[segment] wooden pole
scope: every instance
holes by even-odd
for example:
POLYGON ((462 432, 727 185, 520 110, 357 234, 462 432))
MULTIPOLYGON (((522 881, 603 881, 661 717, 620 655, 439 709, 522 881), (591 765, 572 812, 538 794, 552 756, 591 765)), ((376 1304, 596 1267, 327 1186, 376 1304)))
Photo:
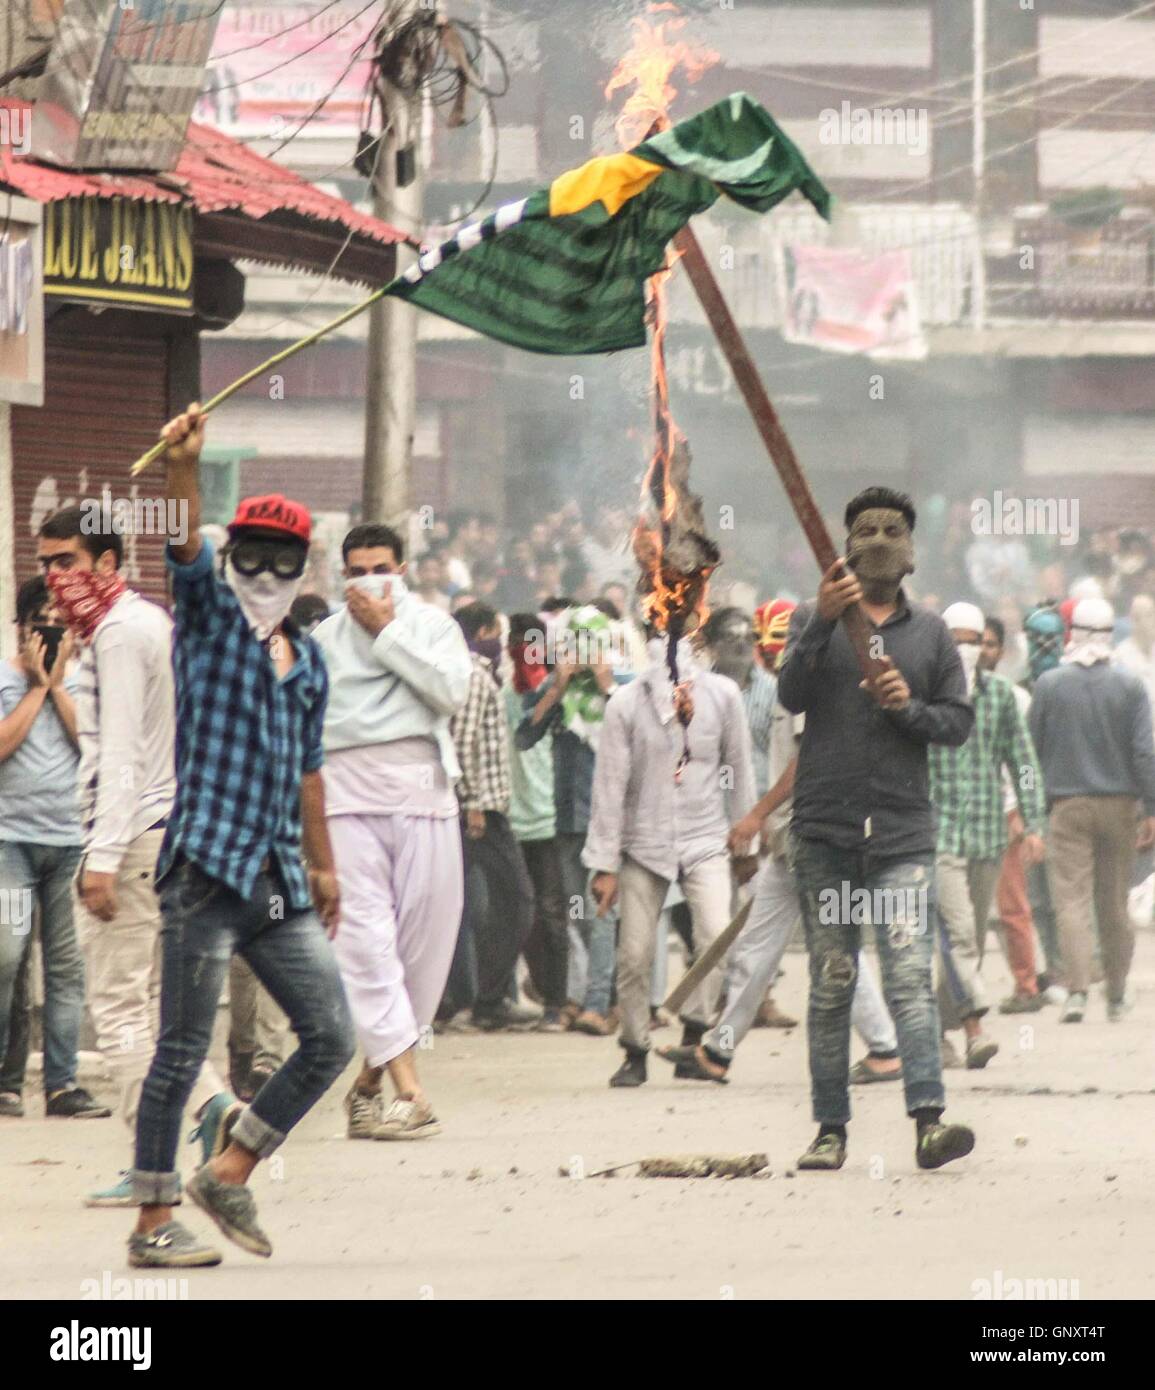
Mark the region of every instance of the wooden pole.
POLYGON ((686 999, 722 960, 745 926, 751 911, 753 900, 752 895, 724 931, 719 934, 677 984, 663 1003, 663 1009, 676 1016, 686 999))
MULTIPOLYGON (((712 329, 732 371, 823 575, 839 557, 790 441, 783 428, 740 331, 693 230, 687 225, 676 237, 674 243, 712 329)), ((865 678, 872 679, 885 668, 869 652, 872 624, 859 603, 845 611, 842 620, 865 678)))

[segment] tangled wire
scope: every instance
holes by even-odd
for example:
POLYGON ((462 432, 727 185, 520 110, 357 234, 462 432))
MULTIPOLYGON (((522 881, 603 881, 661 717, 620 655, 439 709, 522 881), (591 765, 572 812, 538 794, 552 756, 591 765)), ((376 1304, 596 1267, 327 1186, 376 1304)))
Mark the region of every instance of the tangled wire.
POLYGON ((489 102, 507 94, 511 80, 506 59, 496 44, 477 27, 461 20, 451 20, 436 12, 422 11, 393 26, 387 19, 378 31, 375 63, 379 76, 403 93, 415 98, 423 96, 436 108, 450 108, 448 123, 452 128, 465 124, 465 102, 470 89, 489 102), (481 74, 493 64, 499 77, 489 82, 481 74))

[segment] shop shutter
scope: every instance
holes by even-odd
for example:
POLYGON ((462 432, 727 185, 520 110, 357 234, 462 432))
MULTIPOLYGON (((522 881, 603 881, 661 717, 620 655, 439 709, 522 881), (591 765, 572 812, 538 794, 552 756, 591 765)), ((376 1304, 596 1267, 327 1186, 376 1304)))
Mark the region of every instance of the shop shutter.
MULTIPOLYGON (((17 578, 23 580, 36 572, 35 537, 41 522, 57 508, 87 499, 123 499, 156 502, 163 498, 164 470, 155 466, 137 479, 130 478, 131 463, 153 443, 167 415, 168 341, 162 337, 80 334, 76 316, 69 315, 47 333, 45 403, 42 408, 14 407, 12 413, 17 578)), ((123 574, 130 585, 151 598, 165 602, 164 534, 126 534, 123 574)), ((155 521, 163 512, 143 512, 155 521)))

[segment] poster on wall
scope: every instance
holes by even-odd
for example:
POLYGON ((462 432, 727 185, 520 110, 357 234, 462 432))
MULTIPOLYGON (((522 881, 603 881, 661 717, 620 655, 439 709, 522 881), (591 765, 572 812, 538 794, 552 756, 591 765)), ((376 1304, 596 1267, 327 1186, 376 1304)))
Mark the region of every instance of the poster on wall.
POLYGON ((0 193, 0 402, 23 405, 41 406, 44 394, 44 338, 41 206, 32 201, 0 193))

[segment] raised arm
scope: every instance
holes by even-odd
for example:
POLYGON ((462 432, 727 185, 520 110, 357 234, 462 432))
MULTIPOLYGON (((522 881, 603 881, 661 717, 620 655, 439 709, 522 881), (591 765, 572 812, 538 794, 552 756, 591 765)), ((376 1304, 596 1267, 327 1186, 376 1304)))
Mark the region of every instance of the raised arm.
POLYGON ((202 546, 199 530, 201 522, 201 508, 199 492, 199 462, 205 439, 205 418, 198 403, 193 403, 187 411, 173 419, 161 433, 168 446, 165 456, 168 500, 175 505, 169 508, 170 530, 169 541, 171 556, 178 564, 189 565, 195 560, 202 546))

